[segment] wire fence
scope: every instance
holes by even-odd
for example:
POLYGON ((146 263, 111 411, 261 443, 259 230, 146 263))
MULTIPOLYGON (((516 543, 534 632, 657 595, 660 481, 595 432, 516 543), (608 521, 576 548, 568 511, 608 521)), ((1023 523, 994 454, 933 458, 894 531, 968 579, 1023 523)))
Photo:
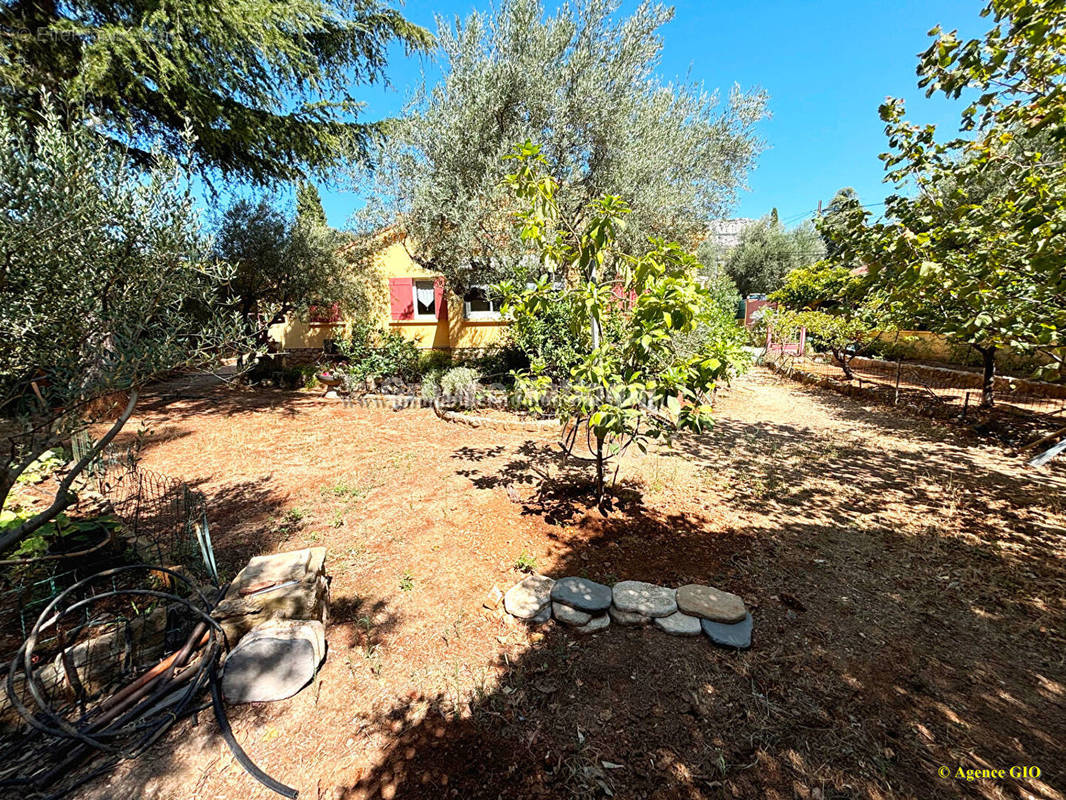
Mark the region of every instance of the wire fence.
MULTIPOLYGON (((980 373, 907 362, 855 357, 849 362, 847 370, 829 355, 813 356, 777 353, 772 356, 772 363, 779 370, 793 377, 806 376, 826 382, 850 385, 859 390, 868 390, 895 404, 901 401, 937 406, 943 413, 964 415, 981 403, 983 378, 980 373)), ((994 402, 999 408, 1027 415, 1053 416, 1066 414, 1066 386, 1003 376, 995 378, 993 389, 994 402)))
POLYGON ((84 530, 73 547, 51 548, 44 556, 0 562, 0 663, 9 660, 44 607, 53 597, 83 578, 115 565, 144 563, 179 569, 199 583, 218 583, 206 514, 205 497, 182 481, 140 468, 135 461, 113 452, 92 465, 81 488, 87 518, 100 520, 100 526, 84 530))
MULTIPOLYGON (((50 764, 53 769, 64 750, 38 727, 27 728, 26 715, 39 720, 46 709, 76 718, 187 639, 196 620, 179 604, 161 598, 181 595, 191 601, 200 586, 211 592, 219 583, 206 515, 206 498, 181 480, 142 469, 132 455, 114 449, 95 461, 78 482, 78 504, 68 514, 82 523, 75 547, 50 548, 43 556, 0 562, 0 677, 7 691, 0 690, 0 786, 18 786, 50 764), (49 607, 59 597, 65 598, 58 610, 49 607)), ((75 441, 72 448, 76 460, 92 443, 75 441)), ((66 537, 56 537, 56 543, 66 544, 66 537)))

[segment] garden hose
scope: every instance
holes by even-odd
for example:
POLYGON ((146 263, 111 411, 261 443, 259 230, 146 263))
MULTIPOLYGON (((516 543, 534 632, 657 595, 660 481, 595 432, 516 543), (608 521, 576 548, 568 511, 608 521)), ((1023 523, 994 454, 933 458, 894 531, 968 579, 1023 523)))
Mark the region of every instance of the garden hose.
POLYGON ((54 796, 58 799, 113 768, 121 759, 137 757, 164 735, 178 720, 208 707, 194 702, 208 687, 212 693, 211 705, 224 740, 238 762, 253 778, 283 797, 297 798, 297 791, 273 779, 254 764, 235 739, 225 713, 218 674, 219 659, 225 649, 225 636, 210 612, 226 593, 223 586, 212 603, 188 577, 168 568, 139 564, 105 570, 81 580, 59 594, 44 608, 11 662, 6 679, 6 691, 14 708, 32 728, 51 737, 74 742, 55 766, 43 772, 0 780, 0 787, 48 786, 68 774, 70 769, 98 752, 108 754, 107 762, 86 774, 54 796), (183 647, 90 711, 71 721, 52 706, 34 674, 35 647, 43 630, 57 625, 62 618, 100 601, 137 596, 150 598, 183 608, 196 622, 183 647), (85 597, 64 607, 63 602, 93 583, 134 571, 168 575, 187 586, 192 600, 171 592, 142 588, 112 589, 85 597), (36 713, 29 710, 15 691, 16 672, 24 677, 24 686, 37 706, 36 713), (202 654, 190 662, 190 657, 202 647, 202 654))

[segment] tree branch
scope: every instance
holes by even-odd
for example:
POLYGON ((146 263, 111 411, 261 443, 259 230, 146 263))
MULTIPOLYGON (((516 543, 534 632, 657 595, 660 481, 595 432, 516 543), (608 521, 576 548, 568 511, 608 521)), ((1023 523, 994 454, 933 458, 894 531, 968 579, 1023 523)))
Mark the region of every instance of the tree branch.
POLYGON ((69 491, 73 482, 118 434, 131 416, 139 396, 136 389, 131 389, 130 398, 124 411, 108 431, 82 458, 66 475, 60 485, 52 505, 18 527, 0 537, 0 553, 6 550, 12 545, 37 530, 71 505, 76 499, 69 491))

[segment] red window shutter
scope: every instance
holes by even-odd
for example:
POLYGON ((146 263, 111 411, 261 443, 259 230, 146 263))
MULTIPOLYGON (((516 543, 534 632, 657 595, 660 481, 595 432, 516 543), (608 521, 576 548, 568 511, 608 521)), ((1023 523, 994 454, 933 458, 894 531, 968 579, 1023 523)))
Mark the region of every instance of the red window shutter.
POLYGON ((445 284, 445 280, 442 276, 435 280, 434 287, 434 297, 437 320, 448 320, 447 295, 445 284))
POLYGON ((389 283, 391 320, 395 321, 400 320, 411 320, 414 316, 413 293, 413 280, 409 278, 390 278, 389 283))

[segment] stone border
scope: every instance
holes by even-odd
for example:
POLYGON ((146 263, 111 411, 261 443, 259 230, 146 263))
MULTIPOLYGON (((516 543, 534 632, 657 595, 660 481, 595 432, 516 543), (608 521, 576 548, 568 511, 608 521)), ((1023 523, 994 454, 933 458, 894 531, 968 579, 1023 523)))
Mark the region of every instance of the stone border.
POLYGON ((498 593, 484 604, 492 609, 502 602, 504 612, 516 619, 532 624, 541 624, 553 619, 577 634, 591 634, 607 629, 612 621, 619 625, 655 627, 669 635, 691 637, 703 635, 714 644, 740 650, 751 647, 752 615, 740 597, 708 585, 688 584, 676 589, 638 581, 622 581, 610 586, 572 575, 558 580, 532 572, 505 593, 498 593))
POLYGON ((462 414, 451 410, 441 408, 439 402, 434 401, 432 405, 437 416, 444 421, 466 425, 472 427, 485 427, 504 430, 517 430, 535 432, 556 430, 561 427, 560 421, 553 419, 542 420, 532 419, 522 421, 491 418, 482 416, 462 414))

